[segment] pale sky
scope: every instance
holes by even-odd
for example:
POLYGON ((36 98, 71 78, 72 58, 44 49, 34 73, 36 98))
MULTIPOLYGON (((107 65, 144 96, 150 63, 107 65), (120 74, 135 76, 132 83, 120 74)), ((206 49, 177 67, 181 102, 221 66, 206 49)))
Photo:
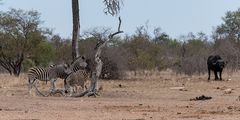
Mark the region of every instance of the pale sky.
MULTIPOLYGON (((154 28, 159 27, 165 32, 174 38, 178 38, 182 35, 186 35, 190 32, 196 33, 199 32, 203 32, 207 34, 207 35, 211 35, 213 28, 222 23, 221 19, 227 11, 234 11, 240 8, 240 0, 124 0, 124 5, 121 10, 120 15, 122 19, 122 29, 125 33, 130 35, 134 34, 137 26, 144 25, 148 21, 149 28, 149 32, 152 32, 154 28)), ((42 26, 54 29, 54 33, 58 34, 62 37, 67 38, 71 38, 72 28, 71 0, 2 0, 3 4, 0 7, 0 11, 6 11, 10 8, 19 8, 25 10, 36 10, 41 13, 41 20, 44 21, 42 26)), ((108 27, 113 29, 117 29, 118 19, 109 15, 105 15, 103 11, 104 6, 102 2, 104 0, 80 0, 80 16, 81 32, 95 27, 108 27)))

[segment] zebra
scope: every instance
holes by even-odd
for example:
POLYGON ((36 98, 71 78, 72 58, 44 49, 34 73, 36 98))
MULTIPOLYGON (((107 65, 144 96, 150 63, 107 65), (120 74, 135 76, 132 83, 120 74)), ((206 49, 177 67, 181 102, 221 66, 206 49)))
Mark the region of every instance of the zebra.
POLYGON ((77 86, 80 86, 84 91, 86 81, 91 77, 92 72, 91 68, 91 66, 92 68, 90 59, 85 59, 85 57, 81 56, 82 57, 78 57, 71 65, 70 68, 72 71, 72 73, 68 75, 69 76, 65 79, 64 80, 65 93, 69 93, 67 92, 70 91, 70 95, 71 97, 72 93, 76 91, 77 91, 77 86), (75 91, 74 90, 75 87, 75 91))
POLYGON ((87 90, 86 85, 87 80, 90 78, 91 73, 89 69, 80 69, 75 72, 73 72, 70 74, 68 76, 65 80, 65 93, 71 92, 70 93, 69 97, 70 96, 72 96, 73 92, 76 92, 77 90, 77 86, 80 86, 82 89, 83 91, 86 87, 87 90), (74 89, 75 87, 75 91, 74 89))
POLYGON ((40 67, 34 67, 29 69, 28 74, 28 91, 30 96, 31 94, 32 86, 34 86, 36 88, 37 92, 41 94, 37 89, 34 83, 36 80, 45 81, 51 81, 51 92, 55 91, 55 83, 58 77, 59 78, 64 79, 72 72, 67 64, 61 64, 57 65, 52 65, 46 68, 40 67))
MULTIPOLYGON (((31 91, 33 84, 37 79, 41 81, 51 81, 51 92, 54 92, 56 87, 55 83, 58 77, 59 78, 64 79, 64 87, 65 85, 65 80, 69 74, 70 74, 73 72, 84 69, 87 67, 88 67, 88 63, 84 56, 79 56, 78 58, 73 61, 71 65, 65 64, 54 65, 50 66, 47 68, 38 67, 34 67, 30 69, 29 68, 28 75, 28 80, 29 86, 28 84, 29 94, 31 94, 31 91)), ((36 86, 35 85, 33 86, 37 89, 36 86)), ((37 90, 38 92, 38 93, 42 94, 41 93, 37 90)))

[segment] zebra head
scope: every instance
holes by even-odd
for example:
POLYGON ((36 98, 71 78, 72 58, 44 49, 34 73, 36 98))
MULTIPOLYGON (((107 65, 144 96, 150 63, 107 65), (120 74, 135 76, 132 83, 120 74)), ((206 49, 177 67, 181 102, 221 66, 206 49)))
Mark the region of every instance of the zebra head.
POLYGON ((64 71, 66 74, 69 74, 73 71, 70 69, 70 65, 66 63, 62 65, 64 66, 63 67, 64 71))
POLYGON ((71 63, 70 68, 71 70, 75 72, 76 71, 80 69, 85 69, 88 65, 87 61, 84 56, 81 56, 79 57, 71 63))

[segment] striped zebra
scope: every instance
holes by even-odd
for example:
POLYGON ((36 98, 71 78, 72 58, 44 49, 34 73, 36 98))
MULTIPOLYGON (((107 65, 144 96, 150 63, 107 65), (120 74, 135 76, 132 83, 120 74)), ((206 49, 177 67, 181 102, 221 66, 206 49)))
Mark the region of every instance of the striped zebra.
POLYGON ((84 68, 88 67, 89 63, 88 65, 88 60, 85 60, 87 59, 83 56, 80 56, 77 58, 71 63, 70 68, 73 72, 75 72, 81 69, 86 69, 84 68))
POLYGON ((58 77, 59 78, 64 79, 64 84, 66 83, 65 80, 69 74, 70 74, 79 70, 87 69, 89 61, 88 63, 87 62, 88 60, 85 59, 85 57, 81 56, 74 61, 73 62, 70 66, 66 64, 63 64, 50 66, 47 68, 38 67, 34 67, 30 69, 29 68, 28 77, 29 86, 28 84, 29 92, 30 95, 31 93, 32 86, 34 86, 39 94, 41 94, 37 89, 34 83, 36 80, 45 81, 51 81, 51 92, 54 92, 56 88, 55 85, 56 87, 55 83, 58 77))
POLYGON ((48 82, 46 81, 51 81, 51 92, 55 91, 56 87, 55 88, 55 83, 58 77, 59 78, 64 79, 72 72, 69 68, 67 64, 60 64, 58 65, 53 65, 46 68, 38 67, 34 67, 29 69, 28 74, 28 89, 30 96, 31 94, 32 87, 33 85, 36 88, 37 92, 41 94, 37 89, 35 85, 34 84, 34 82, 37 80, 44 81, 48 82))
POLYGON ((76 71, 71 73, 72 74, 69 74, 67 78, 65 80, 65 93, 70 93, 69 97, 70 96, 72 96, 73 92, 77 92, 78 90, 77 91, 77 86, 80 86, 83 91, 85 87, 86 89, 86 82, 90 77, 91 72, 90 71, 89 69, 80 69, 76 71))
POLYGON ((67 93, 70 92, 70 97, 72 94, 72 93, 77 91, 77 86, 80 86, 82 89, 83 91, 86 86, 85 85, 85 84, 87 80, 87 79, 91 77, 91 67, 90 69, 91 64, 90 59, 85 59, 85 57, 81 56, 79 57, 71 64, 70 68, 72 71, 71 75, 70 73, 69 75, 64 81, 65 92, 67 93))

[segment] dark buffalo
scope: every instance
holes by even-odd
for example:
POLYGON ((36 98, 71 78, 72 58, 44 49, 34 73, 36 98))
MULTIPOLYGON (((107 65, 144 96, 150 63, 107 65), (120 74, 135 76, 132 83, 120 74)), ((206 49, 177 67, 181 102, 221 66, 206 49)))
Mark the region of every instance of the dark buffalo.
POLYGON ((208 80, 210 80, 210 71, 212 70, 214 71, 215 79, 215 80, 219 80, 219 78, 220 76, 220 80, 222 80, 222 72, 225 65, 225 63, 223 59, 218 55, 212 56, 213 55, 209 56, 207 61, 208 69, 208 73, 209 77, 208 75, 208 80), (219 77, 218 76, 217 72, 219 72, 219 77))

